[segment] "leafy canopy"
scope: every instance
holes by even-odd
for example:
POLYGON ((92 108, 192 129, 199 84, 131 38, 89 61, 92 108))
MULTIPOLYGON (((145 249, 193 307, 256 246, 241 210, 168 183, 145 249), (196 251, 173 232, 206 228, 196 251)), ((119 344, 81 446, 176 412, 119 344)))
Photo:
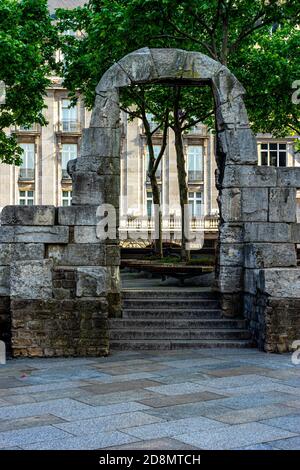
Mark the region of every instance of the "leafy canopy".
POLYGON ((20 164, 22 160, 22 150, 14 137, 7 134, 4 130, 12 126, 29 125, 35 122, 42 125, 46 123, 43 114, 45 90, 50 84, 49 76, 55 66, 54 55, 58 43, 56 30, 51 21, 46 0, 0 0, 0 80, 4 82, 6 87, 6 98, 5 103, 0 105, 0 162, 20 164))

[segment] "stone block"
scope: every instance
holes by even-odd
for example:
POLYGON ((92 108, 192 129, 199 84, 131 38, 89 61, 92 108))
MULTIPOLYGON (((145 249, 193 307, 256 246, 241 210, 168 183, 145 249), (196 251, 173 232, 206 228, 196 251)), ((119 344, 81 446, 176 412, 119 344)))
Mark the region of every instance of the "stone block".
POLYGON ((277 178, 276 167, 241 165, 227 165, 225 168, 223 181, 222 184, 224 188, 237 187, 249 187, 253 188, 262 187, 276 187, 277 178))
POLYGON ((44 260, 42 261, 17 261, 11 265, 10 281, 11 289, 11 299, 39 299, 44 300, 52 298, 52 272, 53 264, 52 260, 44 260))
POLYGON ((217 90, 220 100, 218 104, 224 104, 229 101, 233 101, 235 98, 242 97, 245 93, 245 89, 233 74, 229 71, 227 67, 223 66, 220 67, 220 64, 219 62, 215 62, 219 67, 215 72, 213 78, 212 76, 212 81, 213 87, 217 90))
POLYGON ((55 206, 37 206, 8 206, 4 207, 1 213, 0 219, 2 225, 7 225, 44 226, 51 226, 55 224, 55 206))
POLYGON ((74 168, 73 166, 72 175, 76 171, 80 173, 83 172, 94 172, 99 175, 120 175, 120 157, 107 157, 97 156, 93 156, 89 156, 76 158, 76 163, 74 168))
POLYGON ((102 239, 101 241, 97 236, 97 227, 95 226, 75 226, 74 229, 74 242, 77 243, 102 243, 102 239))
POLYGON ((90 128, 84 129, 80 149, 80 158, 85 157, 95 156, 110 157, 119 157, 120 153, 120 129, 108 128, 95 128, 90 128))
MULTIPOLYGON (((98 226, 74 226, 74 243, 95 243, 114 244, 118 243, 118 232, 117 228, 118 222, 118 210, 114 215, 112 212, 112 217, 103 219, 103 224, 99 223, 98 226), (105 230, 108 226, 109 230, 105 230)), ((110 211, 114 211, 113 207, 110 211)))
POLYGON ((241 201, 242 208, 242 220, 247 222, 248 221, 256 221, 256 222, 268 220, 268 188, 242 188, 242 203, 241 201))
POLYGON ((219 196, 221 220, 225 222, 233 222, 241 220, 241 190, 238 188, 231 188, 227 189, 223 189, 220 196, 219 196))
POLYGON ((120 66, 116 62, 105 72, 98 84, 96 88, 96 93, 99 94, 103 92, 113 90, 117 88, 130 86, 131 82, 130 78, 120 66))
POLYGON ((0 245, 0 265, 10 265, 13 261, 32 260, 43 260, 45 253, 45 248, 44 244, 38 243, 4 243, 0 245))
POLYGON ((226 244, 227 243, 222 243, 220 247, 219 262, 221 266, 243 266, 244 264, 244 249, 243 244, 232 243, 226 244))
POLYGON ((273 222, 296 222, 296 188, 284 187, 286 188, 270 188, 269 199, 269 220, 273 222))
POLYGON ((96 96, 94 106, 90 122, 90 127, 99 127, 118 128, 120 124, 119 92, 117 88, 101 93, 96 96))
POLYGON ((245 269, 244 272, 244 291, 245 293, 249 293, 253 295, 255 295, 257 291, 257 288, 259 276, 259 269, 245 269))
POLYGON ((120 189, 120 175, 106 175, 108 176, 99 175, 94 172, 75 172, 73 176, 73 190, 72 205, 93 205, 110 204, 117 208, 119 207, 120 189))
POLYGON ((157 75, 160 79, 167 78, 181 78, 183 74, 187 56, 187 52, 183 50, 179 49, 165 49, 156 48, 151 50, 151 54, 153 59, 155 70, 157 71, 157 75))
POLYGON ((59 245, 49 245, 48 250, 48 256, 57 264, 61 266, 93 266, 97 265, 101 266, 105 266, 106 262, 106 249, 105 245, 101 244, 93 244, 89 243, 85 244, 73 244, 71 243, 65 246, 59 245))
MULTIPOLYGON (((120 60, 119 59, 118 64, 121 68, 128 76, 133 83, 143 83, 159 78, 154 62, 153 57, 149 48, 145 47, 128 54, 120 60)), ((165 56, 169 56, 168 52, 165 56)))
POLYGON ((69 228, 61 226, 0 226, 0 243, 59 243, 64 244, 69 242, 69 228))
POLYGON ((291 224, 291 228, 292 236, 291 238, 293 243, 300 244, 300 223, 294 223, 296 224, 291 224))
POLYGON ((291 243, 291 225, 284 223, 274 223, 268 222, 264 223, 254 222, 246 222, 244 225, 244 238, 245 242, 272 242, 291 243))
POLYGON ((78 268, 77 273, 77 280, 76 293, 77 297, 95 297, 104 296, 108 293, 118 293, 120 290, 120 286, 119 267, 111 266, 107 267, 82 267, 78 268))
POLYGON ((243 228, 243 224, 224 223, 220 225, 219 234, 221 243, 241 243, 243 240, 243 236, 244 232, 243 228))
MULTIPOLYGON (((216 107, 217 128, 219 132, 220 131, 228 129, 236 130, 238 128, 244 128, 249 130, 249 125, 247 113, 245 105, 242 98, 238 96, 234 98, 229 93, 227 101, 223 103, 216 107)), ((255 163, 255 161, 248 158, 249 163, 255 163)), ((245 158, 245 163, 247 160, 245 158)), ((218 90, 215 92, 218 93, 218 90)))
POLYGON ((241 291, 243 288, 243 268, 239 267, 220 266, 219 271, 219 277, 218 281, 219 287, 219 291, 222 293, 233 293, 241 291))
POLYGON ((226 155, 226 164, 235 163, 253 164, 257 164, 258 159, 257 156, 257 147, 256 140, 252 132, 249 128, 239 128, 237 129, 230 129, 219 132, 218 136, 220 147, 221 152, 226 155))
POLYGON ((261 292, 273 297, 281 298, 300 298, 300 268, 271 268, 267 269, 260 270, 259 275, 259 282, 258 286, 261 292))
POLYGON ((277 168, 277 186, 288 187, 300 188, 300 167, 280 167, 282 168, 277 168))
POLYGON ((9 296, 10 294, 10 270, 9 266, 0 266, 0 296, 9 296))
POLYGON ((109 266, 119 266, 120 264, 121 259, 120 258, 120 249, 118 245, 114 244, 110 245, 108 243, 105 247, 106 253, 106 265, 109 266))
POLYGON ((0 243, 11 243, 15 241, 15 227, 9 226, 1 226, 0 224, 0 243))
POLYGON ((295 246, 294 244, 282 243, 254 243, 245 245, 245 267, 250 268, 260 268, 279 267, 283 267, 296 266, 297 262, 295 246))
MULTIPOLYGON (((85 226, 93 226, 97 224, 103 217, 97 216, 98 205, 93 205, 89 206, 80 206, 58 207, 58 224, 65 226, 69 225, 74 226, 74 225, 85 226)), ((1 235, 1 227, 0 229, 0 237, 1 235)))
POLYGON ((197 52, 189 51, 186 52, 185 60, 183 68, 176 72, 182 76, 180 77, 197 81, 201 80, 210 79, 215 76, 220 70, 224 68, 220 63, 201 53, 197 52))

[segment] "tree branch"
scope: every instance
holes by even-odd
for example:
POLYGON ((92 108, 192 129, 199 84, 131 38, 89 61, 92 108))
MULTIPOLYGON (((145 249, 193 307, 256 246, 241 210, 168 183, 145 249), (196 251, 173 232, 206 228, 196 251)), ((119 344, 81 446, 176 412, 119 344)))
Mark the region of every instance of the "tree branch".
POLYGON ((214 110, 213 110, 208 113, 200 118, 198 118, 185 125, 186 126, 182 127, 182 131, 184 131, 197 124, 203 121, 209 117, 213 114, 214 114, 214 110))

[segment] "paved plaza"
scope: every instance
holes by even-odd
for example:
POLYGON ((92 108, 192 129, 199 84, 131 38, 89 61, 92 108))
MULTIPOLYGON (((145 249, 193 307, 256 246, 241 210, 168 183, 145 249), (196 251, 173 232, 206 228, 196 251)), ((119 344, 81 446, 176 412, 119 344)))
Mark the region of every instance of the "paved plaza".
POLYGON ((202 350, 151 352, 115 352, 107 358, 33 359, 9 360, 5 366, 0 366, 0 449, 120 449, 170 450, 227 449, 300 449, 300 367, 292 364, 290 354, 280 355, 269 355, 253 349, 208 349, 202 350))

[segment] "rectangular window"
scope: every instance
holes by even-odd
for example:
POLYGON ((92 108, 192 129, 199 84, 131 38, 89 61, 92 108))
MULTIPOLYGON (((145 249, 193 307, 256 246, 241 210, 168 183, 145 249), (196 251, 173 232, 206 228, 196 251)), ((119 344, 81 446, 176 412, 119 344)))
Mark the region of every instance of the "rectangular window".
POLYGON ((148 218, 151 218, 153 214, 153 195, 151 191, 147 191, 147 214, 148 218))
MULTIPOLYGON (((157 158, 160 152, 161 148, 161 146, 159 145, 154 145, 153 147, 155 160, 157 158)), ((146 148, 146 174, 148 174, 149 162, 149 151, 147 146, 146 148)), ((162 165, 161 160, 159 164, 157 169, 156 174, 157 179, 161 179, 161 175, 162 173, 161 169, 162 165)), ((147 175, 147 179, 149 182, 149 179, 147 175)))
POLYGON ((62 178, 69 178, 69 176, 67 172, 67 165, 70 160, 77 158, 77 144, 62 144, 62 178))
POLYGON ((189 192, 188 195, 190 214, 191 217, 199 217, 203 214, 202 205, 203 204, 202 197, 202 192, 189 192))
POLYGON ((34 180, 35 174, 35 147, 34 143, 29 143, 27 144, 21 143, 20 146, 23 150, 22 159, 22 163, 20 167, 19 176, 20 179, 30 180, 34 180))
POLYGON ((187 153, 188 161, 188 180, 189 182, 198 181, 203 181, 203 147, 198 145, 190 145, 189 144, 187 153))
POLYGON ((72 202, 72 191, 64 190, 62 192, 62 206, 71 206, 72 202))
POLYGON ((266 166, 285 167, 287 164, 287 145, 282 143, 266 142, 268 143, 261 143, 260 148, 261 165, 266 166))
POLYGON ((34 191, 30 191, 19 191, 19 205, 34 205, 34 191))
POLYGON ((78 129, 77 112, 77 108, 76 106, 72 107, 70 107, 71 102, 67 99, 63 99, 62 102, 62 118, 61 120, 62 130, 68 132, 77 131, 78 129))

